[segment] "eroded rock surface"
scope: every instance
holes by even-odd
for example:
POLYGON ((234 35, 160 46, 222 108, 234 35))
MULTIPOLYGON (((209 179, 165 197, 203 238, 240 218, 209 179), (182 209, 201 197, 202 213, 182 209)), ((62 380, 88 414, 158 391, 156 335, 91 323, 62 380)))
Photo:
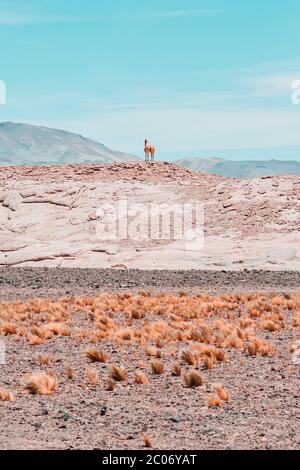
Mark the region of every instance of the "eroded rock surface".
POLYGON ((80 165, 41 167, 12 167, 0 168, 0 266, 90 267, 97 268, 180 269, 193 269, 236 270, 245 269, 300 270, 300 177, 282 176, 239 180, 198 173, 167 163, 146 164, 137 162, 106 165, 80 165), (204 245, 199 238, 193 246, 180 239, 175 239, 171 232, 163 240, 151 236, 147 222, 148 212, 139 215, 139 239, 131 234, 121 237, 116 228, 133 227, 134 215, 132 211, 136 204, 141 208, 160 207, 164 204, 180 208, 191 202, 205 205, 204 245), (104 222, 109 222, 108 236, 103 240, 104 222))

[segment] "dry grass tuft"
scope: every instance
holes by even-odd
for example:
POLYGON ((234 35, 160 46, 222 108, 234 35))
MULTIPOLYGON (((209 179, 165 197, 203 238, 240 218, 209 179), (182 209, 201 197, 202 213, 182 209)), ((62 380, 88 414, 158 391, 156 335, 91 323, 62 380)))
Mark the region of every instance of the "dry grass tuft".
POLYGON ((14 400, 13 393, 11 391, 5 390, 0 390, 0 401, 12 401, 14 400))
POLYGON ((5 335, 9 335, 16 334, 17 328, 16 324, 10 322, 6 322, 0 325, 0 331, 5 335))
POLYGON ((265 320, 263 321, 262 321, 258 324, 259 328, 272 332, 279 331, 282 327, 282 325, 277 320, 277 322, 270 320, 265 320))
POLYGON ((113 391, 115 388, 115 382, 111 379, 109 379, 107 383, 107 385, 106 390, 109 391, 113 391))
POLYGON ((292 325, 295 329, 296 328, 300 326, 300 313, 295 313, 292 319, 292 325))
POLYGON ((85 352, 86 357, 92 362, 97 362, 106 363, 109 357, 107 353, 101 350, 94 349, 90 349, 85 352))
POLYGON ((47 355, 39 354, 37 359, 39 364, 42 365, 50 365, 53 361, 53 357, 49 355, 47 355))
POLYGON ((187 387, 192 388, 200 386, 204 385, 203 384, 203 379, 199 372, 195 370, 191 370, 193 371, 187 372, 184 376, 184 380, 187 387))
POLYGON ((88 380, 91 385, 97 385, 98 381, 99 381, 99 377, 97 371, 91 367, 88 367, 86 371, 87 373, 88 380))
POLYGON ((135 382, 138 384, 146 384, 148 383, 148 379, 146 375, 144 373, 140 372, 136 372, 135 375, 135 382))
POLYGON ((147 347, 145 351, 148 356, 152 357, 161 358, 161 351, 158 349, 154 347, 147 347))
POLYGON ((225 355, 224 351, 218 350, 215 351, 215 356, 216 360, 222 362, 226 360, 226 353, 225 355))
POLYGON ((148 448, 153 448, 153 445, 151 437, 148 435, 143 435, 143 439, 145 447, 148 448))
POLYGON ((111 368, 109 373, 112 380, 119 382, 127 380, 126 379, 126 372, 124 368, 116 365, 113 365, 111 368))
POLYGON ((253 356, 257 355, 258 351, 258 348, 256 344, 252 343, 250 343, 247 347, 247 348, 249 355, 253 356))
POLYGON ((215 385, 214 388, 215 391, 219 397, 222 401, 228 401, 230 399, 230 395, 229 394, 223 387, 219 385, 215 385))
POLYGON ((72 380, 74 378, 75 372, 73 368, 69 367, 67 367, 66 374, 67 374, 67 378, 70 380, 72 380))
POLYGON ((26 389, 32 394, 45 395, 49 395, 55 393, 57 389, 58 383, 56 376, 52 372, 48 373, 43 372, 41 373, 34 373, 30 375, 26 378, 26 389))
POLYGON ((197 365, 198 361, 198 357, 197 356, 194 352, 187 350, 188 351, 183 351, 182 356, 182 360, 186 363, 190 365, 197 365))
POLYGON ((144 311, 136 309, 133 309, 131 313, 131 317, 134 319, 141 319, 145 317, 145 315, 144 311))
POLYGON ((32 345, 39 345, 44 341, 41 338, 35 335, 34 335, 29 338, 29 343, 32 345))
POLYGON ((262 340, 255 338, 253 338, 249 344, 248 343, 247 348, 249 355, 254 356, 258 355, 265 356, 270 356, 274 355, 276 351, 275 347, 269 344, 262 340))
POLYGON ((205 369, 210 370, 212 370, 214 367, 215 363, 213 358, 206 356, 205 355, 202 359, 205 369))
POLYGON ((172 366, 172 374, 179 377, 181 376, 181 370, 182 372, 181 364, 177 362, 175 362, 172 366))
POLYGON ((221 398, 217 395, 208 395, 206 398, 206 403, 209 408, 214 407, 218 407, 220 406, 222 402, 221 398))
POLYGON ((151 370, 153 375, 158 375, 163 374, 164 370, 164 366, 163 362, 157 359, 153 359, 150 364, 151 366, 151 370))

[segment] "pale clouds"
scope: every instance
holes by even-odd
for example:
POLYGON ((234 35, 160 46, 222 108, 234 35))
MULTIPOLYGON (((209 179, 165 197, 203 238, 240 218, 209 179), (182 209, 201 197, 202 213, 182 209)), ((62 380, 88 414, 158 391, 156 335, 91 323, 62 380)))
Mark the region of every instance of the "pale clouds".
POLYGON ((20 13, 20 14, 12 12, 0 12, 0 25, 13 26, 17 26, 34 24, 39 23, 69 23, 87 21, 96 21, 95 19, 89 18, 70 17, 64 16, 47 15, 31 13, 20 13))
POLYGON ((300 79, 300 61, 299 57, 287 60, 259 63, 255 66, 251 68, 237 70, 236 73, 241 85, 249 95, 259 97, 272 97, 289 96, 294 81, 300 79))
POLYGON ((224 12, 223 10, 211 9, 203 9, 191 10, 185 9, 187 10, 173 10, 159 13, 161 14, 159 15, 163 17, 174 18, 186 17, 199 16, 215 16, 223 14, 224 12))
MULTIPOLYGON (((72 120, 56 122, 56 126, 86 135, 113 147, 129 152, 138 153, 143 139, 147 136, 156 142, 161 152, 181 152, 187 154, 204 148, 214 150, 300 145, 299 123, 300 111, 297 107, 284 111, 260 110, 246 109, 242 111, 215 111, 207 112, 199 110, 185 109, 169 109, 128 110, 121 112, 110 111, 82 117, 80 121, 72 120)), ((52 126, 53 122, 43 123, 52 126)))
MULTIPOLYGON (((7 3, 0 10, 0 25, 13 26, 18 26, 39 23, 62 23, 86 21, 91 22, 102 20, 104 19, 101 17, 85 17, 84 15, 80 17, 65 15, 66 16, 53 15, 45 12, 31 4, 17 3, 12 4, 13 8, 7 3)), ((223 14, 224 10, 210 9, 187 9, 183 10, 173 10, 148 13, 147 17, 172 18, 203 17, 215 16, 223 14)), ((118 15, 117 13, 109 18, 109 21, 118 20, 118 15)), ((134 15, 126 19, 134 21, 136 19, 134 15)))
POLYGON ((250 78, 247 80, 247 84, 249 85, 252 90, 252 94, 259 97, 264 96, 280 96, 290 94, 293 82, 298 79, 300 79, 300 73, 295 72, 285 74, 281 73, 250 78))

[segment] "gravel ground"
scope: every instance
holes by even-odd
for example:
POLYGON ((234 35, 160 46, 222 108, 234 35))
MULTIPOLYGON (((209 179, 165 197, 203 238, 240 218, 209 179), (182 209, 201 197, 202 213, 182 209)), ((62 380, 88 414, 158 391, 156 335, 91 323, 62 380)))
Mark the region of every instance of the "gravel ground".
MULTIPOLYGON (((6 344, 6 364, 0 365, 0 388, 15 391, 15 401, 0 401, 1 418, 0 449, 143 449, 143 433, 150 435, 155 449, 300 449, 299 367, 292 364, 290 342, 296 338, 299 331, 286 328, 276 332, 260 331, 259 336, 275 345, 278 353, 273 357, 248 356, 244 350, 229 350, 229 362, 220 362, 215 369, 201 371, 206 382, 198 389, 187 389, 180 378, 172 376, 169 362, 163 375, 150 376, 148 358, 144 370, 150 378, 147 385, 138 386, 130 379, 123 383, 118 383, 114 391, 106 391, 107 365, 97 363, 95 367, 100 375, 100 383, 95 386, 87 385, 85 377, 86 362, 82 358, 82 352, 92 345, 84 337, 80 342, 74 337, 54 337, 37 346, 32 346, 22 338, 18 343, 14 336, 0 337, 6 344), (28 395, 23 386, 24 374, 40 369, 47 370, 47 366, 37 366, 36 358, 39 353, 53 355, 55 361, 51 367, 60 376, 58 392, 52 397, 28 395), (231 400, 218 408, 208 408, 203 397, 212 391, 212 383, 222 383, 231 396, 231 400), (75 380, 66 380, 66 366, 71 366, 75 371, 75 380)), ((57 298, 62 295, 94 295, 102 292, 148 290, 152 292, 171 292, 183 290, 189 293, 209 292, 215 294, 241 292, 265 292, 266 299, 274 291, 280 296, 289 291, 300 291, 300 274, 296 272, 235 272, 165 271, 53 269, 0 269, 0 301, 40 297, 57 298)), ((134 373, 139 355, 134 344, 122 345, 117 349, 111 341, 105 345, 112 362, 125 366, 129 378, 134 373)), ((83 318, 79 311, 74 321, 79 329, 83 324, 83 318)), ((285 322, 289 323, 292 314, 284 310, 285 322)))
POLYGON ((146 270, 95 269, 65 268, 0 268, 0 300, 19 298, 70 295, 96 295, 99 291, 134 290, 144 289, 152 292, 162 290, 175 291, 186 290, 190 292, 209 292, 213 293, 247 291, 291 291, 300 289, 300 272, 284 271, 280 272, 268 271, 198 271, 194 270, 186 271, 180 271, 160 270, 156 271, 146 270))

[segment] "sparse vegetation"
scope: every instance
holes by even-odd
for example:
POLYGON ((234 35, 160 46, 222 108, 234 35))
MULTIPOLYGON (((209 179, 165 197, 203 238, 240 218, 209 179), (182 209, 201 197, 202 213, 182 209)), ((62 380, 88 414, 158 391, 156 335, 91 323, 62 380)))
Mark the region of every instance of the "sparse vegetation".
POLYGON ((216 393, 222 401, 228 401, 230 399, 230 395, 229 394, 223 387, 219 385, 215 385, 214 388, 214 389, 216 393))
POLYGON ((95 349, 90 349, 86 351, 86 357, 92 362, 97 362, 106 363, 108 359, 108 354, 103 351, 102 351, 95 349))
MULTIPOLYGON (((271 339, 288 327, 294 338, 288 347, 291 355, 295 352, 295 329, 300 326, 300 293, 281 296, 254 294, 235 294, 216 297, 205 294, 190 296, 184 292, 180 295, 162 294, 155 296, 141 292, 134 295, 126 294, 102 294, 94 298, 66 297, 57 301, 32 299, 25 303, 17 302, 0 304, 0 333, 27 342, 33 350, 41 346, 45 352, 33 355, 38 366, 49 366, 56 361, 50 352, 55 353, 56 349, 51 349, 51 340, 57 343, 63 335, 66 341, 75 341, 77 345, 92 343, 97 344, 102 343, 102 348, 96 347, 85 350, 84 357, 92 363, 103 363, 103 368, 86 367, 86 380, 91 385, 97 385, 103 377, 108 377, 105 389, 113 392, 117 382, 126 382, 126 360, 129 355, 134 355, 135 367, 145 371, 135 370, 127 384, 145 385, 154 380, 153 375, 162 375, 166 369, 175 377, 182 377, 181 381, 172 380, 173 387, 181 384, 191 389, 202 386, 205 380, 209 386, 212 369, 220 367, 223 361, 232 361, 238 353, 238 362, 242 368, 258 356, 262 358, 276 355, 276 349, 271 339), (108 369, 106 365, 110 357, 103 347, 110 351, 121 353, 125 367, 114 364, 108 369), (75 312, 83 316, 81 325, 72 325, 75 312), (145 372, 150 366, 152 377, 145 372), (285 312, 290 314, 288 319, 285 312)), ((25 387, 31 394, 52 395, 57 391, 58 380, 54 372, 34 372, 25 378, 25 387)), ((213 393, 203 397, 209 407, 217 407, 231 398, 228 392, 222 385, 212 385, 213 393)), ((66 378, 73 381, 75 374, 74 367, 66 366, 62 383, 63 388, 66 378)), ((12 392, 1 390, 0 400, 13 400, 12 392)), ((79 385, 75 380, 71 387, 79 385)), ((169 380, 166 375, 162 382, 169 380)), ((149 447, 153 446, 149 437, 149 447)))
POLYGON ((160 360, 156 359, 153 359, 150 364, 151 366, 151 370, 153 375, 158 375, 163 374, 164 370, 164 363, 160 360))
POLYGON ((73 368, 69 366, 66 371, 67 377, 70 381, 71 380, 74 378, 75 372, 73 368))
POLYGON ((106 390, 109 391, 113 391, 115 388, 115 382, 111 379, 110 378, 107 382, 107 385, 106 390))
POLYGON ((111 378, 112 379, 117 382, 125 381, 126 379, 126 372, 124 368, 116 365, 113 365, 111 368, 109 373, 111 378))
POLYGON ((12 392, 7 390, 0 390, 0 401, 13 401, 14 397, 12 392))
POLYGON ((91 367, 88 367, 87 370, 87 374, 88 380, 91 385, 96 385, 98 383, 99 379, 99 377, 97 371, 91 367))
POLYGON ((52 363, 53 359, 53 357, 49 355, 38 354, 38 359, 37 359, 39 364, 42 365, 50 365, 52 363))
POLYGON ((47 373, 43 372, 41 373, 35 373, 31 374, 27 377, 25 381, 26 387, 29 392, 33 394, 46 395, 50 395, 56 392, 58 383, 56 376, 51 372, 47 373))
POLYGON ((161 358, 161 352, 158 348, 152 347, 147 347, 145 351, 148 356, 152 357, 161 358))
POLYGON ((198 361, 198 357, 197 356, 194 352, 190 351, 183 351, 182 356, 182 360, 186 363, 190 365, 197 365, 198 361))
POLYGON ((135 382, 138 384, 146 384, 148 383, 148 379, 146 375, 144 373, 140 372, 136 372, 135 375, 135 382))
POLYGON ((16 333, 17 329, 17 327, 15 323, 7 322, 5 322, 0 325, 0 332, 5 335, 11 335, 16 333))
POLYGON ((203 379, 201 375, 198 371, 194 370, 187 372, 184 376, 184 380, 187 387, 192 388, 197 387, 203 385, 203 379))
POLYGON ((204 367, 206 368, 204 369, 210 370, 214 368, 215 362, 214 364, 214 359, 212 357, 204 356, 202 359, 204 367))
POLYGON ((151 437, 148 435, 143 435, 143 439, 145 447, 148 448, 153 448, 153 445, 151 437))
POLYGON ((209 408, 215 407, 219 407, 220 406, 222 402, 221 398, 216 394, 212 394, 214 395, 208 395, 206 398, 206 403, 209 408))
POLYGON ((181 364, 177 362, 175 362, 172 366, 172 371, 173 375, 180 377, 181 376, 181 372, 182 368, 181 369, 181 364))

